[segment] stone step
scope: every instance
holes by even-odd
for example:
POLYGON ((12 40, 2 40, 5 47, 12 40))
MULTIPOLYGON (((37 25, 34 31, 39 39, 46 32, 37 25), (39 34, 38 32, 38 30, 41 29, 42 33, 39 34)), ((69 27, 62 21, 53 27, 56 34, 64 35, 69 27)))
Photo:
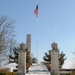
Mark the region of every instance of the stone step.
POLYGON ((43 63, 39 63, 41 64, 32 64, 28 71, 29 72, 25 74, 27 75, 51 75, 51 74, 43 63))

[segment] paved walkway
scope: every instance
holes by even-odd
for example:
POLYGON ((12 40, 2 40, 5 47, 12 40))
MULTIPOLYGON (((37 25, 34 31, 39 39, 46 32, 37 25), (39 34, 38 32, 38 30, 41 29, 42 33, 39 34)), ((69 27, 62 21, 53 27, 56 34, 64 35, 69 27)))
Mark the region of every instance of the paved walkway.
POLYGON ((25 75, 51 75, 47 68, 46 67, 43 63, 39 63, 41 64, 31 64, 33 65, 29 68, 29 72, 25 75))

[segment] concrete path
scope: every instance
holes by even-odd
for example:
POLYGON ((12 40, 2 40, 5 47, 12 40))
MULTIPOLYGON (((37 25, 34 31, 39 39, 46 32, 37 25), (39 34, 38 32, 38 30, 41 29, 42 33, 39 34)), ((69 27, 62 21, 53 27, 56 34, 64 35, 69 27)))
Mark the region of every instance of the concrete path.
POLYGON ((31 64, 33 65, 29 68, 29 72, 25 75, 51 75, 47 68, 46 67, 43 63, 39 63, 41 64, 31 64))

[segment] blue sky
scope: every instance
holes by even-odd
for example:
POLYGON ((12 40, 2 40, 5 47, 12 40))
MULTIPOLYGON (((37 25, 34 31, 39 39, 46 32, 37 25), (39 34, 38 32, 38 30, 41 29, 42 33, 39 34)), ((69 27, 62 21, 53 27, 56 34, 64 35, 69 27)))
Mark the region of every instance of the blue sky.
POLYGON ((42 56, 43 58, 45 52, 47 52, 50 48, 51 50, 51 43, 54 42, 58 43, 58 45, 60 52, 63 51, 66 55, 67 59, 72 59, 73 57, 73 56, 72 52, 75 51, 75 0, 0 0, 0 16, 5 15, 15 19, 16 21, 15 25, 15 29, 17 36, 15 38, 19 43, 23 42, 26 43, 26 34, 31 34, 32 38, 31 49, 33 51, 31 51, 34 56, 36 56, 36 24, 37 22, 36 17, 34 13, 34 10, 36 7, 38 1, 39 10, 38 23, 38 48, 39 52, 38 55, 39 53, 38 57, 41 61, 42 60, 42 56))

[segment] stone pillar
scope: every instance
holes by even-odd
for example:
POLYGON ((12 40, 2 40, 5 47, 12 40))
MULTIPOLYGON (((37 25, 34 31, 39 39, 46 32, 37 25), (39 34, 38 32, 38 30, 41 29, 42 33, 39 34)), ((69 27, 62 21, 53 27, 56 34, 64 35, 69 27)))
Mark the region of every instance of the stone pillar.
POLYGON ((51 53, 51 73, 54 75, 58 75, 59 73, 59 55, 58 57, 59 52, 57 46, 57 45, 54 41, 51 45, 52 48, 51 53))
POLYGON ((28 51, 32 52, 31 51, 31 34, 27 34, 26 40, 26 44, 28 51))
POLYGON ((20 75, 24 74, 25 75, 26 73, 26 53, 25 48, 26 50, 26 46, 23 42, 21 45, 20 43, 20 49, 22 50, 19 51, 18 60, 18 75, 20 75))

